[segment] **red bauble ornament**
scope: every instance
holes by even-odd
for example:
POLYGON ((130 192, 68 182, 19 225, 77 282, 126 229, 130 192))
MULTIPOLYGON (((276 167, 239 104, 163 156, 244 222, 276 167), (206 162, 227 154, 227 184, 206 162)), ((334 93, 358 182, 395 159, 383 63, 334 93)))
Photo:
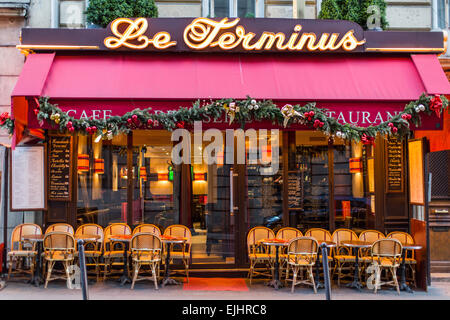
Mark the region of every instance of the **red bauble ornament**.
POLYGON ((398 128, 397 127, 393 127, 392 130, 393 133, 397 133, 398 132, 398 128))
POLYGON ((185 126, 185 122, 183 121, 178 122, 176 125, 178 128, 184 128, 185 126))

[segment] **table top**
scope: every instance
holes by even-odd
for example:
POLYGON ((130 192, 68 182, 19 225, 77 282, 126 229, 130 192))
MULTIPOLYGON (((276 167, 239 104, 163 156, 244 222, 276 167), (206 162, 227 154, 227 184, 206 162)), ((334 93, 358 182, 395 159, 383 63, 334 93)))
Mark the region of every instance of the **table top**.
POLYGON ((326 244, 327 247, 336 247, 336 243, 332 241, 330 241, 320 240, 319 242, 318 240, 319 246, 323 244, 326 244))
POLYGON ((403 244, 402 242, 402 245, 403 249, 410 250, 419 250, 423 248, 422 246, 415 244, 403 244))
POLYGON ((101 239, 101 237, 100 235, 92 234, 93 235, 87 234, 80 234, 78 235, 74 235, 75 239, 80 240, 91 240, 93 241, 101 239))
POLYGON ((367 248, 372 246, 372 243, 370 242, 355 240, 348 240, 346 241, 342 241, 340 242, 343 246, 359 248, 367 248))
POLYGON ((32 241, 38 242, 43 241, 44 237, 44 235, 42 234, 31 234, 29 235, 22 235, 22 239, 32 241))
POLYGON ((123 242, 130 242, 132 238, 132 235, 110 235, 109 238, 109 240, 123 242))
POLYGON ((276 238, 271 238, 273 239, 263 239, 259 241, 257 241, 265 245, 274 246, 286 246, 289 244, 289 240, 276 238))

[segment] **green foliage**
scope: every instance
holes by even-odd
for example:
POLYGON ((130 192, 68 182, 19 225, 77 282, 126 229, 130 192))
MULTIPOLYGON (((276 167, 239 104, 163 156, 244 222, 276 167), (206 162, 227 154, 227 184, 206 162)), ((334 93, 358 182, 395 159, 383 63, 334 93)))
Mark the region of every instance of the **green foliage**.
POLYGON ((158 11, 154 0, 90 0, 89 5, 86 12, 87 16, 87 21, 105 28, 109 23, 115 19, 123 17, 131 18, 144 17, 158 17, 158 11))
POLYGON ((323 0, 318 17, 320 19, 345 20, 356 22, 364 29, 368 29, 367 23, 374 22, 374 17, 375 11, 371 10, 367 13, 369 6, 377 6, 379 9, 379 26, 384 30, 388 25, 386 17, 386 4, 385 0, 323 0))

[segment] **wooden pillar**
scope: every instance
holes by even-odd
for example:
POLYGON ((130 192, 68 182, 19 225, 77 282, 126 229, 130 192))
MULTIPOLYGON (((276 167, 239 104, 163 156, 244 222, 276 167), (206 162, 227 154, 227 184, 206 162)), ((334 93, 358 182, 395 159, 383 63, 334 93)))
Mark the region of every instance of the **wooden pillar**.
POLYGON ((328 230, 329 230, 331 234, 335 229, 335 213, 334 190, 334 149, 333 144, 334 142, 332 138, 328 138, 328 165, 329 187, 329 225, 328 230))
POLYGON ((132 169, 133 169, 133 137, 131 131, 127 136, 127 178, 128 176, 127 183, 127 210, 126 217, 127 217, 126 221, 130 227, 134 224, 133 217, 133 211, 134 189, 134 177, 132 169))

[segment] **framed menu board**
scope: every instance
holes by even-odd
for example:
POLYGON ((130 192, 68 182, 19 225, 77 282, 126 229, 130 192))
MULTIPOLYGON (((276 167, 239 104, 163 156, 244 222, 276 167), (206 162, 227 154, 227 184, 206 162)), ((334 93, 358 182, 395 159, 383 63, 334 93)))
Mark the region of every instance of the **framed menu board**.
POLYGON ((46 192, 46 170, 45 163, 46 145, 34 145, 32 146, 16 146, 11 155, 11 165, 10 188, 11 192, 10 201, 10 211, 47 210, 46 192))
POLYGON ((408 148, 409 170, 409 187, 410 203, 417 205, 425 205, 425 192, 424 188, 425 184, 424 177, 423 149, 423 139, 413 139, 408 141, 408 148))
POLYGON ((386 143, 386 168, 387 172, 386 181, 386 192, 403 192, 404 188, 404 171, 403 148, 403 141, 392 137, 389 137, 386 143))
POLYGON ((49 150, 49 159, 48 192, 48 199, 56 201, 71 201, 72 172, 71 168, 72 160, 72 136, 64 135, 50 135, 49 150))

